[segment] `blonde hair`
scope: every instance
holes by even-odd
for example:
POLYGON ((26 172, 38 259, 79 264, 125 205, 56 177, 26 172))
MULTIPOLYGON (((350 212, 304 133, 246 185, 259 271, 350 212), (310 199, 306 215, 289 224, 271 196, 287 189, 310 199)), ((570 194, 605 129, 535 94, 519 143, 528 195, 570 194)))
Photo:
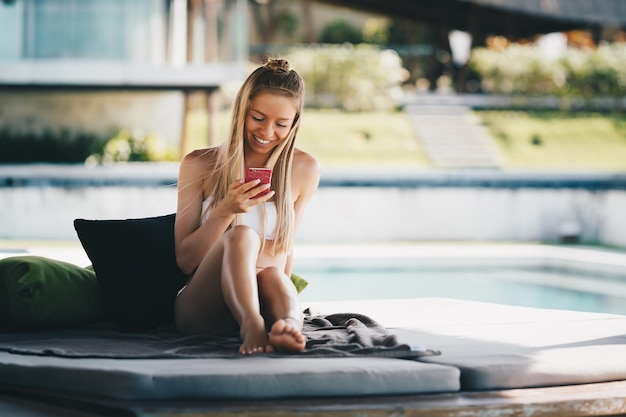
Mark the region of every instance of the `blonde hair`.
MULTIPOLYGON (((272 253, 287 253, 291 251, 295 230, 294 202, 291 187, 291 173, 295 139, 299 129, 304 97, 304 82, 295 70, 290 69, 288 62, 283 59, 270 58, 265 64, 251 73, 240 89, 234 102, 228 139, 220 146, 214 178, 214 186, 211 192, 212 199, 208 209, 212 210, 225 196, 233 182, 244 177, 244 138, 245 120, 250 107, 250 100, 263 93, 277 94, 294 100, 297 111, 287 138, 271 153, 265 166, 273 169, 271 189, 275 191, 274 199, 277 211, 277 220, 274 243, 272 253)), ((265 236, 265 206, 261 207, 261 236, 265 236)), ((241 224, 241 218, 238 214, 231 225, 241 224)), ((263 238, 261 249, 265 246, 263 238)))

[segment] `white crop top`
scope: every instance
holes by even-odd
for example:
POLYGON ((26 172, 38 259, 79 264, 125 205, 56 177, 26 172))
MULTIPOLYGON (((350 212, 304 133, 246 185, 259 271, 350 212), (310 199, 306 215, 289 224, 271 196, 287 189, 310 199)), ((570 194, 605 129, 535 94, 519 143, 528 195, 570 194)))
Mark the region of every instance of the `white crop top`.
MULTIPOLYGON (((266 218, 265 225, 265 240, 273 240, 275 237, 275 229, 277 221, 277 212, 275 202, 267 202, 254 206, 249 212, 240 214, 242 224, 251 228, 260 234, 261 224, 261 206, 264 205, 266 218)), ((211 199, 210 197, 202 201, 202 223, 206 222, 210 214, 210 211, 206 211, 211 199)))

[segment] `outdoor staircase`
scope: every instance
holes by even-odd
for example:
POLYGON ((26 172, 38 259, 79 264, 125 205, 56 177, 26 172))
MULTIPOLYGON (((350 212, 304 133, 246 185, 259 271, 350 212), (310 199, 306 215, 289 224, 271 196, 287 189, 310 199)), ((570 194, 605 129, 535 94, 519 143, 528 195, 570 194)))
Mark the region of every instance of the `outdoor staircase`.
POLYGON ((417 138, 429 159, 435 168, 460 169, 473 169, 477 168, 496 169, 500 167, 500 157, 485 127, 481 125, 479 119, 472 115, 469 107, 456 104, 405 104, 404 109, 415 131, 417 138))

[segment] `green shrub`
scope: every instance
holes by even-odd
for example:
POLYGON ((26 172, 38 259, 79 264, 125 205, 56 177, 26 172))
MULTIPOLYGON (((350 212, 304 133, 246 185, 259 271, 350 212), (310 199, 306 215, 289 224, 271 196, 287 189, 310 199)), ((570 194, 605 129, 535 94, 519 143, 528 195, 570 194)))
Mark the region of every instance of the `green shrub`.
POLYGON ((598 94, 608 96, 621 97, 626 95, 626 44, 619 44, 604 44, 592 51, 584 51, 572 49, 568 50, 562 60, 562 64, 567 72, 567 92, 573 95, 579 95, 585 97, 591 97, 598 94))
POLYGON ((115 136, 109 139, 99 152, 95 152, 89 157, 89 161, 99 163, 126 162, 140 162, 173 160, 177 160, 177 156, 174 151, 165 147, 156 135, 152 134, 147 134, 142 131, 138 130, 132 132, 123 128, 115 136))
POLYGON ((500 52, 483 48, 474 48, 469 63, 470 67, 480 75, 484 92, 492 93, 537 95, 546 94, 553 94, 564 96, 594 97, 599 95, 604 96, 623 97, 626 93, 626 44, 613 43, 615 44, 603 44, 593 50, 583 50, 569 47, 560 59, 547 59, 541 52, 538 46, 513 44, 500 52))
POLYGON ((90 154, 100 152, 106 140, 95 135, 64 130, 56 132, 48 130, 40 133, 14 131, 4 128, 0 133, 0 163, 83 163, 90 154))
POLYGON ((342 45, 320 45, 313 47, 300 47, 289 50, 286 54, 288 60, 304 79, 306 87, 306 94, 305 98, 307 106, 315 108, 338 108, 348 111, 385 111, 393 109, 401 92, 401 84, 407 74, 397 53, 391 50, 382 50, 375 46, 364 44, 355 45, 346 44, 342 45))
POLYGON ((87 161, 95 163, 178 160, 177 151, 165 147, 156 135, 147 135, 139 131, 131 132, 127 130, 121 130, 112 138, 101 137, 93 134, 63 130, 56 132, 48 130, 41 133, 19 132, 3 129, 0 133, 0 163, 83 163, 87 161))
POLYGON ((558 91, 565 81, 562 66, 557 62, 544 58, 537 46, 529 45, 522 45, 514 44, 502 51, 496 51, 485 48, 475 48, 472 52, 469 64, 471 69, 477 72, 481 77, 483 90, 490 93, 513 94, 551 94, 558 91))
POLYGON ((363 36, 361 30, 342 19, 337 19, 325 25, 321 32, 318 41, 321 43, 335 44, 350 43, 355 44, 363 42, 363 36))

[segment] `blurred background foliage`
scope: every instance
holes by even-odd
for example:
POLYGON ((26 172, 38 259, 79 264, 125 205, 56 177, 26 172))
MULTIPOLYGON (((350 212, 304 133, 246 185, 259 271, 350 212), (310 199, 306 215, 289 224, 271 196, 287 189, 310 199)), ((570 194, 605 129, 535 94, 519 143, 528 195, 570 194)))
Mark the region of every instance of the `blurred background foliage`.
POLYGON ((40 162, 63 163, 84 163, 89 156, 95 153, 100 153, 106 144, 106 138, 101 138, 92 134, 67 130, 57 131, 46 130, 38 133, 17 131, 4 128, 0 130, 0 163, 25 163, 40 162))
POLYGON ((600 44, 596 49, 567 48, 562 57, 555 59, 547 58, 536 44, 512 44, 503 50, 496 50, 483 47, 473 49, 469 64, 482 81, 481 88, 487 93, 533 95, 555 95, 563 97, 581 97, 588 98, 600 96, 607 96, 623 98, 626 94, 626 43, 600 44))
POLYGON ((102 164, 118 162, 179 161, 178 150, 166 147, 156 134, 147 134, 139 130, 133 131, 122 129, 108 137, 100 137, 93 134, 66 130, 58 131, 46 130, 40 133, 24 132, 18 132, 5 129, 0 131, 0 163, 27 163, 102 164))
MULTIPOLYGON (((273 55, 285 56, 304 78, 306 86, 306 110, 297 145, 313 153, 326 165, 404 165, 416 167, 430 167, 408 119, 399 106, 405 93, 452 93, 460 88, 454 81, 459 68, 448 49, 432 47, 432 35, 424 25, 373 16, 359 26, 340 18, 329 21, 321 30, 317 39, 292 40, 301 24, 298 15, 280 9, 273 25, 262 25, 261 42, 271 42, 276 35, 292 39, 290 43, 263 44, 263 54, 251 46, 250 66, 268 50, 273 55)), ((473 49, 467 62, 468 78, 461 88, 464 92, 526 97, 546 96, 560 100, 560 111, 475 111, 490 131, 504 158, 503 168, 563 168, 626 169, 626 117, 620 103, 626 95, 626 41, 604 42, 596 45, 570 44, 559 57, 546 57, 537 42, 531 39, 518 42, 496 39, 473 49), (614 100, 610 111, 593 112, 588 108, 572 110, 569 99, 589 99, 603 98, 614 100)), ((87 133, 46 131, 35 134, 0 129, 0 163, 54 162, 59 163, 110 163, 130 161, 178 161, 185 150, 167 148, 156 134, 122 126, 106 137, 97 137, 87 133)), ((205 147, 210 123, 216 123, 220 137, 225 137, 231 103, 239 86, 224 85, 221 91, 221 110, 212 122, 206 116, 206 99, 199 99, 185 120, 191 139, 189 148, 205 147)))
POLYGON ((339 45, 332 44, 293 48, 289 50, 285 54, 291 65, 296 68, 305 81, 306 90, 305 103, 308 108, 335 108, 350 112, 373 111, 390 111, 394 109, 402 95, 401 85, 408 77, 407 71, 403 68, 401 59, 394 50, 381 49, 373 45, 365 44, 355 45, 348 43, 339 45))
POLYGON ((116 135, 106 141, 103 147, 90 154, 86 161, 90 163, 134 162, 163 161, 174 161, 178 160, 178 153, 173 149, 167 148, 156 134, 148 134, 140 130, 131 131, 124 129, 119 131, 116 135))

